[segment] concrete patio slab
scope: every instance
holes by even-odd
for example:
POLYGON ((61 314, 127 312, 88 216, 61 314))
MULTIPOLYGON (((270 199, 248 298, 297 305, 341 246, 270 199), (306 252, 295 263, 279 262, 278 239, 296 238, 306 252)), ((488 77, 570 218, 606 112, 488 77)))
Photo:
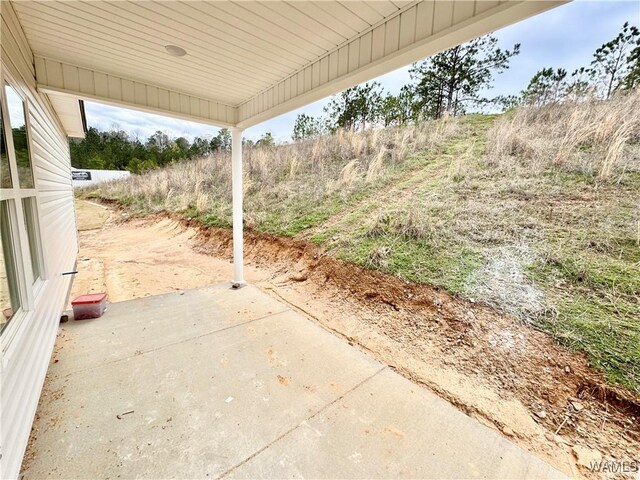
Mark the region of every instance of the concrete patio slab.
POLYGON ((77 341, 65 346, 65 363, 56 367, 56 373, 63 373, 64 368, 91 368, 108 362, 130 357, 135 354, 206 334, 283 311, 289 308, 270 297, 257 299, 252 297, 249 290, 243 290, 230 295, 229 285, 216 285, 209 287, 136 299, 134 303, 124 302, 109 304, 107 314, 100 318, 70 323, 69 327, 65 326, 77 341), (163 313, 160 315, 148 315, 149 311, 163 313), (210 310, 213 303, 216 311, 210 310))
POLYGON ((38 412, 29 461, 23 465, 25 478, 300 478, 480 477, 489 478, 557 478, 563 475, 427 391, 400 376, 251 285, 236 292, 223 285, 112 304, 101 319, 62 324, 63 333, 38 412))
POLYGON ((550 466, 534 458, 524 458, 522 450, 499 435, 452 408, 450 404, 390 370, 385 369, 300 426, 289 434, 281 438, 229 474, 230 478, 346 478, 355 479, 384 478, 499 478, 510 479, 533 478, 557 478, 562 476, 550 466))

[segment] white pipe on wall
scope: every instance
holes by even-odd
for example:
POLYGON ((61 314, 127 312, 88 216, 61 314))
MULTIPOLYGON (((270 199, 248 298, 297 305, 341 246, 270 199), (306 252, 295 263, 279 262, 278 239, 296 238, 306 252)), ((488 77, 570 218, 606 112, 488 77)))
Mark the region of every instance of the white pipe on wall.
POLYGON ((231 129, 232 139, 232 176, 233 230, 234 273, 233 287, 238 288, 246 284, 244 279, 243 264, 243 179, 242 156, 242 136, 243 130, 234 128, 231 129))

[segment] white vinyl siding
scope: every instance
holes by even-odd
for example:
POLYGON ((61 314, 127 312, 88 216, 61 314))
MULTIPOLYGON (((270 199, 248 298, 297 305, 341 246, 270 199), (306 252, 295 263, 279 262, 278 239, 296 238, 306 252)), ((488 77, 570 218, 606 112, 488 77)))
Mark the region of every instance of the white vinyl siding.
MULTIPOLYGON (((38 222, 42 253, 39 259, 40 279, 37 288, 30 284, 32 305, 26 306, 24 313, 10 338, 0 337, 2 343, 1 402, 1 419, 0 442, 2 449, 0 464, 0 478, 13 478, 18 475, 56 336, 60 317, 68 294, 71 278, 61 274, 74 269, 78 248, 70 171, 68 141, 46 97, 36 91, 33 56, 10 2, 2 2, 2 74, 27 103, 31 155, 35 184, 35 201, 37 206, 33 210, 33 220, 38 222)), ((28 252, 30 245, 22 245, 28 252)), ((22 242, 28 242, 26 234, 22 242)))

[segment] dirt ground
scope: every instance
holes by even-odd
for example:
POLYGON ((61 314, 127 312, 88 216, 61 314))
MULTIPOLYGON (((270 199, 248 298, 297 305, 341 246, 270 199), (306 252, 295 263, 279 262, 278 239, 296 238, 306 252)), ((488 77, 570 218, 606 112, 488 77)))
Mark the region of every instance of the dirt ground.
MULTIPOLYGON (((173 291, 195 288, 232 280, 232 264, 229 259, 212 256, 194 251, 195 230, 184 228, 174 220, 165 219, 152 222, 137 220, 124 223, 122 215, 95 203, 79 200, 76 204, 80 242, 80 250, 76 277, 73 284, 70 301, 77 296, 87 293, 108 292, 110 303, 173 291)), ((254 269, 248 269, 248 278, 251 283, 267 277, 254 269)))
MULTIPOLYGON (((246 280, 302 312, 326 328, 396 369, 400 373, 439 394, 457 407, 573 477, 635 478, 640 457, 640 399, 630 393, 608 386, 600 374, 589 367, 585 359, 562 348, 544 334, 486 306, 452 296, 436 288, 408 283, 391 276, 359 268, 332 258, 310 243, 247 232, 245 236, 246 280), (592 462, 598 462, 607 472, 592 472, 592 462), (618 471, 626 465, 626 474, 618 471)), ((112 302, 227 281, 232 277, 230 231, 203 228, 183 220, 162 215, 144 219, 127 219, 125 214, 81 201, 78 205, 81 244, 78 271, 71 298, 79 294, 107 291, 112 302), (91 229, 85 218, 87 214, 92 218, 91 229), (96 215, 105 219, 104 223, 95 221, 96 215)))

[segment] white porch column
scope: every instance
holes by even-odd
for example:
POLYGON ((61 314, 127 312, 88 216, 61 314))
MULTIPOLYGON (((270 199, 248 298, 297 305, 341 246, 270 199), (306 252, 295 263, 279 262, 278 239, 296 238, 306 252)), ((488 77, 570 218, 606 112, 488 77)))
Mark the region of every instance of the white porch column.
POLYGON ((233 287, 238 288, 245 285, 243 266, 243 194, 242 143, 243 129, 231 128, 232 140, 232 191, 233 213, 233 241, 234 263, 234 270, 233 287))

